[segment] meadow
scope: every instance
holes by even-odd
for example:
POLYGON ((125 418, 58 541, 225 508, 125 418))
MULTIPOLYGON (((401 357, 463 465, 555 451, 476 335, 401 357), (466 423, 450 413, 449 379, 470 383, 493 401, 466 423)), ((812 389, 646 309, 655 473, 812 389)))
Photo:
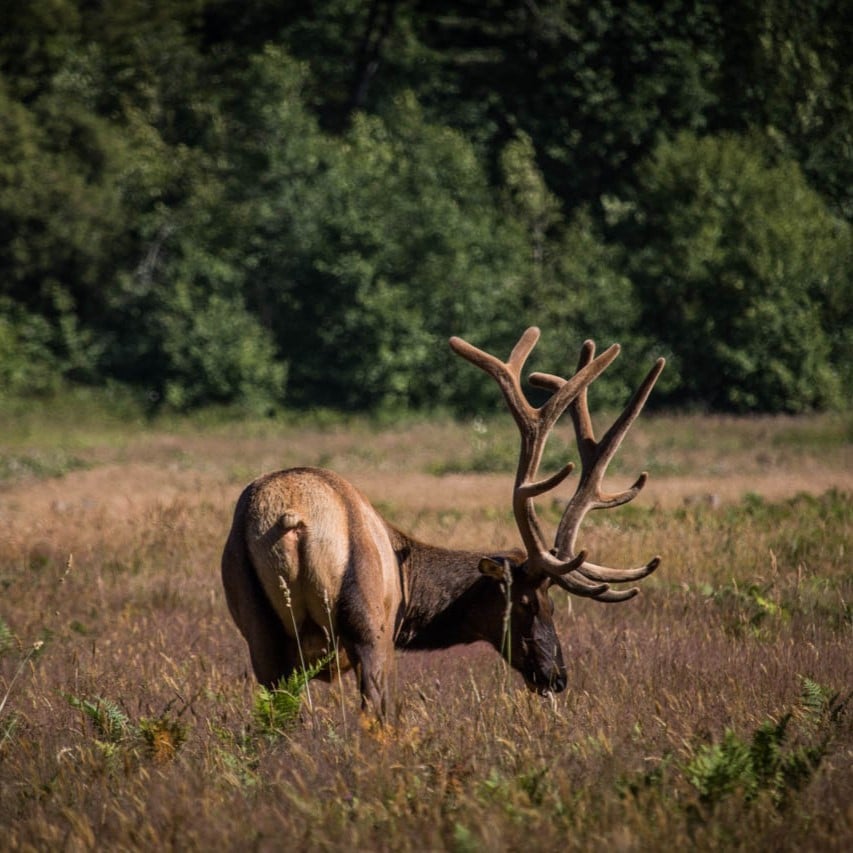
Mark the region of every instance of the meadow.
MULTIPOLYGON (((330 466, 360 487, 388 519, 420 539, 469 548, 504 547, 518 542, 509 504, 516 439, 509 421, 410 420, 393 423, 335 417, 254 421, 219 418, 145 421, 73 400, 65 409, 6 406, 0 427, 0 844, 2 850, 562 850, 848 850, 853 848, 853 509, 853 417, 840 415, 738 419, 697 415, 642 415, 611 467, 608 483, 622 488, 647 469, 651 480, 635 502, 618 510, 591 514, 582 530, 582 543, 597 561, 627 567, 661 554, 662 565, 630 603, 607 605, 552 592, 569 672, 568 690, 548 698, 532 695, 493 650, 477 645, 430 653, 400 653, 391 722, 382 729, 360 714, 355 680, 310 683, 293 704, 261 691, 251 675, 246 647, 227 613, 218 564, 236 498, 245 484, 260 473, 298 464, 330 466)), ((569 426, 562 426, 549 451, 546 468, 576 456, 569 426)), ((539 514, 552 526, 559 518, 559 501, 542 501, 539 514)))

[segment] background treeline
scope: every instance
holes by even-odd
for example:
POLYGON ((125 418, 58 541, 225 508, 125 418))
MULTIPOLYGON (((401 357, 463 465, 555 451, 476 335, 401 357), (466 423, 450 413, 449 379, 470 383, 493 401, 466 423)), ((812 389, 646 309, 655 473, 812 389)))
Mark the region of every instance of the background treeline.
POLYGON ((544 327, 536 359, 549 370, 572 366, 582 338, 622 342, 629 354, 597 390, 600 398, 619 399, 658 353, 671 357, 658 401, 736 411, 798 411, 847 405, 853 385, 853 21, 848 0, 712 0, 479 2, 220 0, 3 0, 0 53, 0 394, 45 393, 68 383, 131 385, 154 403, 182 409, 219 402, 253 407, 322 405, 350 409, 481 406, 495 395, 473 370, 449 354, 445 339, 454 332, 497 352, 507 350, 527 323, 544 327))

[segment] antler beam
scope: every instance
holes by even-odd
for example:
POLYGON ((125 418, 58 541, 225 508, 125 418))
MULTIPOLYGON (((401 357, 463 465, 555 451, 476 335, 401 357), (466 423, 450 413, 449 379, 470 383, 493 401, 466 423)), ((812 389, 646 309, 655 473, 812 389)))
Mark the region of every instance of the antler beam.
MULTIPOLYGON (((579 484, 562 517, 555 539, 555 554, 566 563, 579 557, 575 550, 578 532, 583 519, 591 509, 603 509, 617 507, 634 499, 647 482, 648 472, 643 472, 629 489, 615 494, 605 493, 602 488, 603 477, 609 464, 644 405, 665 365, 665 359, 659 357, 625 408, 600 441, 596 441, 588 406, 587 386, 575 397, 570 407, 582 468, 579 484)), ((660 563, 660 557, 656 556, 645 565, 634 569, 618 569, 601 566, 581 559, 576 571, 591 580, 609 582, 623 582, 639 580, 652 573, 660 563)), ((558 394, 566 384, 566 380, 549 374, 535 373, 530 376, 531 384, 558 394)), ((583 345, 578 365, 580 369, 594 360, 595 344, 588 339, 583 345)), ((612 591, 601 600, 616 601, 625 600, 637 594, 637 587, 626 590, 612 591)))
POLYGON ((661 560, 659 556, 637 569, 620 570, 597 565, 586 560, 586 551, 575 552, 578 529, 589 509, 616 507, 632 500, 645 485, 647 474, 643 473, 628 490, 615 494, 604 494, 601 485, 606 468, 646 401, 664 365, 664 359, 658 360, 624 410, 600 441, 596 441, 588 409, 587 388, 618 356, 620 349, 615 343, 596 358, 594 342, 588 340, 583 345, 577 371, 570 379, 543 373, 532 373, 531 384, 552 392, 552 396, 538 409, 531 405, 521 389, 521 372, 540 335, 539 328, 530 327, 523 334, 505 362, 457 337, 449 339, 454 351, 495 379, 519 428, 521 445, 513 495, 513 511, 528 557, 529 571, 541 573, 569 592, 606 601, 621 601, 635 596, 637 589, 611 590, 608 583, 638 580, 653 572, 661 560), (553 549, 549 549, 537 517, 533 499, 555 488, 574 470, 570 462, 552 476, 539 480, 537 474, 548 435, 567 407, 572 415, 582 467, 580 482, 561 519, 553 549))

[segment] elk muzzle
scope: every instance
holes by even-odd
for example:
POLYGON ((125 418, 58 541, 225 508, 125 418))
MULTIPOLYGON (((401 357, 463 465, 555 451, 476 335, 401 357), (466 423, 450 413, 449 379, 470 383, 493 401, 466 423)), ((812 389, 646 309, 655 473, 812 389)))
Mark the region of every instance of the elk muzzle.
POLYGON ((541 618, 534 623, 532 634, 529 638, 521 638, 521 659, 519 669, 529 689, 541 695, 563 692, 567 685, 567 674, 560 645, 553 622, 541 618))

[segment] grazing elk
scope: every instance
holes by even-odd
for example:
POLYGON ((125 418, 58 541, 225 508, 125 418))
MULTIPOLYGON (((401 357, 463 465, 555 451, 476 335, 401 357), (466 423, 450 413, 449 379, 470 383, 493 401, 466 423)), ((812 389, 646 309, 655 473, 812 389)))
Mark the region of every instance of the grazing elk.
POLYGON ((658 568, 658 556, 639 568, 623 570, 594 565, 575 547, 579 526, 589 509, 614 507, 633 499, 647 481, 644 472, 629 490, 610 496, 600 489, 606 467, 644 404, 665 363, 659 359, 616 421, 599 442, 595 439, 588 410, 587 387, 619 354, 618 344, 596 357, 593 342, 584 343, 577 372, 569 379, 541 373, 531 374, 530 383, 553 393, 539 409, 530 405, 521 388, 521 370, 540 334, 534 326, 523 334, 506 363, 454 336, 449 342, 454 351, 495 378, 520 429, 521 447, 511 505, 525 549, 505 552, 452 550, 416 541, 385 521, 357 489, 333 472, 315 468, 295 468, 265 475, 251 483, 240 496, 222 559, 222 576, 230 612, 248 644, 257 680, 269 686, 301 664, 319 660, 328 650, 331 636, 338 639, 357 672, 363 707, 370 701, 380 718, 385 716, 395 648, 436 649, 484 639, 505 656, 531 689, 544 694, 566 688, 566 672, 548 590, 553 584, 571 593, 607 602, 625 601, 636 594, 637 588, 612 590, 609 583, 640 580, 658 568), (579 484, 561 519, 553 547, 549 547, 535 514, 534 498, 555 488, 574 469, 571 463, 549 478, 536 479, 547 436, 568 407, 573 418, 582 467, 579 484))

